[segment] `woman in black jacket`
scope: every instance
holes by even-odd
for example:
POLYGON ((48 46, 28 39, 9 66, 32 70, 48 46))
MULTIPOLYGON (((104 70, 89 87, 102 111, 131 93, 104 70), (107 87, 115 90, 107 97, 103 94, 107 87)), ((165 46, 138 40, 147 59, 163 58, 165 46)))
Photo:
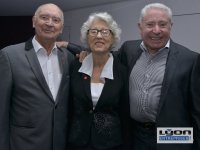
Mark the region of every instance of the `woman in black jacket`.
POLYGON ((117 24, 113 19, 112 16, 105 12, 101 13, 95 13, 90 15, 88 19, 83 25, 81 29, 81 39, 88 47, 91 53, 81 63, 77 60, 74 61, 71 68, 71 87, 70 120, 69 139, 69 143, 71 150, 120 150, 125 149, 127 150, 129 138, 128 134, 129 124, 129 109, 127 73, 126 67, 121 64, 112 54, 111 51, 116 44, 120 39, 120 35, 121 31, 117 24))

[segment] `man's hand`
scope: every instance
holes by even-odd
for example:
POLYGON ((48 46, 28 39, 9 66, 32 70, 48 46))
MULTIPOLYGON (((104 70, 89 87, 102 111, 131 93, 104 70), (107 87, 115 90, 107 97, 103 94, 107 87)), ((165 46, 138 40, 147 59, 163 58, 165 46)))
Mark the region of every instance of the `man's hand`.
POLYGON ((69 42, 65 41, 57 41, 56 43, 57 47, 62 48, 62 47, 67 48, 69 42))
POLYGON ((85 57, 90 53, 86 51, 81 51, 78 57, 79 57, 79 62, 84 62, 82 61, 86 58, 85 57))

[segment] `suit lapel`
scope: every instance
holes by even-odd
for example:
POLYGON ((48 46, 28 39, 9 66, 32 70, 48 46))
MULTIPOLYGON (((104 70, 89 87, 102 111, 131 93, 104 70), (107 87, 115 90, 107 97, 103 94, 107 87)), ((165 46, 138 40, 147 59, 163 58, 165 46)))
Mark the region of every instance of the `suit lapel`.
POLYGON ((35 52, 33 48, 32 48, 26 52, 26 56, 28 60, 28 62, 29 62, 34 74, 35 74, 35 75, 37 79, 40 84, 40 85, 46 93, 51 99, 53 101, 54 101, 51 93, 47 84, 41 68, 35 52))
POLYGON ((90 82, 91 84, 90 80, 91 81, 89 76, 85 74, 82 74, 81 76, 82 78, 83 84, 84 88, 83 86, 84 92, 85 92, 87 97, 86 100, 90 100, 88 101, 86 102, 90 104, 88 105, 91 105, 93 107, 92 99, 91 92, 90 82))
POLYGON ((62 75, 62 76, 59 88, 56 99, 55 104, 56 102, 56 106, 59 100, 59 97, 63 95, 60 94, 63 92, 61 92, 66 83, 66 81, 69 81, 65 78, 69 78, 69 75, 66 74, 69 74, 69 65, 68 61, 67 54, 65 53, 60 49, 58 49, 58 59, 60 68, 62 75))
POLYGON ((110 102, 106 101, 110 99, 115 99, 115 95, 112 95, 113 92, 111 91, 114 90, 115 92, 115 88, 112 87, 118 87, 120 82, 121 82, 121 80, 118 75, 118 63, 115 59, 114 57, 113 68, 114 81, 110 79, 105 78, 105 83, 100 96, 96 106, 97 109, 101 107, 102 105, 106 105, 104 104, 111 102, 109 101, 110 102), (109 90, 109 94, 108 92, 109 90))
POLYGON ((60 49, 58 49, 58 59, 60 67, 61 72, 63 75, 67 73, 69 69, 69 65, 68 61, 67 54, 65 53, 60 49))
MULTIPOLYGON (((129 46, 126 47, 130 49, 128 51, 129 55, 127 54, 129 58, 128 61, 128 68, 129 66, 128 71, 129 71, 128 74, 130 75, 133 68, 133 67, 140 56, 142 52, 141 47, 140 49, 140 44, 134 44, 133 42, 133 45, 129 46), (133 50, 136 49, 135 51, 133 50), (135 47, 136 46, 138 47, 135 47)), ((139 43, 141 43, 140 40, 139 43)))
POLYGON ((170 84, 171 84, 174 73, 177 69, 178 66, 177 65, 179 51, 176 49, 176 45, 171 41, 170 46, 169 54, 166 66, 165 73, 163 81, 163 83, 161 91, 160 101, 159 103, 157 116, 159 116, 160 111, 165 101, 165 98, 167 94, 170 84))
POLYGON ((107 103, 109 102, 107 100, 110 98, 108 97, 115 98, 111 96, 113 95, 110 95, 111 93, 106 92, 109 91, 113 89, 113 87, 115 87, 112 83, 110 79, 105 79, 106 81, 103 88, 100 96, 96 106, 96 109, 100 108, 101 106, 106 104, 107 103))
POLYGON ((141 48, 140 50, 139 48, 134 55, 133 53, 133 56, 130 62, 129 67, 131 67, 127 70, 129 70, 128 74, 130 75, 133 68, 133 67, 140 56, 142 52, 141 48))

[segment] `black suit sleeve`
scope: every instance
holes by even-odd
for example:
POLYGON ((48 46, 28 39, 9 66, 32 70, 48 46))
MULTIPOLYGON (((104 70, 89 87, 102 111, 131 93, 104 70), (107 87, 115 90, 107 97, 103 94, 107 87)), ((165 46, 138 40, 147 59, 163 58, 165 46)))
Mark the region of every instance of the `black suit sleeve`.
POLYGON ((123 144, 124 142, 123 146, 123 150, 129 150, 130 148, 131 143, 130 134, 130 106, 129 101, 128 82, 127 78, 128 80, 127 68, 123 67, 123 70, 122 67, 119 71, 122 76, 124 85, 121 92, 120 97, 120 107, 121 105, 120 113, 120 117, 122 124, 122 128, 123 144))
POLYGON ((121 47, 120 47, 118 51, 114 51, 113 54, 123 65, 127 66, 127 62, 126 49, 127 51, 126 46, 126 42, 124 42, 121 47))
POLYGON ((195 150, 200 149, 200 86, 200 56, 199 54, 196 62, 195 62, 192 73, 191 80, 191 86, 192 106, 191 111, 193 123, 193 128, 194 144, 193 149, 195 150))
POLYGON ((12 78, 10 66, 9 60, 7 55, 5 51, 1 49, 0 54, 0 79, 1 77, 0 86, 0 149, 5 150, 9 150, 10 133, 9 129, 10 125, 9 122, 10 122, 9 118, 10 102, 12 90, 12 78))
POLYGON ((86 48, 76 44, 72 43, 69 42, 67 47, 67 51, 68 50, 74 55, 78 54, 82 51, 85 51, 86 49, 86 48))

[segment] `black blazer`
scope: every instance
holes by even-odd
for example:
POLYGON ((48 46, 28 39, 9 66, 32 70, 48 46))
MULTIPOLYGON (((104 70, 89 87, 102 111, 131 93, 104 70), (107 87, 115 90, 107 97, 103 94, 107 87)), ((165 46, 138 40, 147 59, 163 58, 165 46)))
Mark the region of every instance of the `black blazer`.
POLYGON ((69 80, 69 66, 74 58, 74 56, 65 50, 59 49, 58 52, 58 57, 62 73, 62 78, 56 101, 53 98, 42 71, 34 49, 31 40, 27 42, 7 47, 0 51, 0 80, 1 78, 0 87, 0 149, 3 150, 66 150, 67 132, 68 119, 67 121, 68 112, 69 80))
POLYGON ((116 59, 114 59, 113 72, 114 76, 114 80, 106 79, 104 87, 94 111, 91 97, 90 84, 90 77, 85 74, 77 72, 81 65, 77 60, 74 62, 71 73, 71 93, 72 95, 70 107, 71 108, 71 121, 70 126, 69 143, 76 146, 85 146, 91 144, 98 149, 105 149, 114 147, 119 145, 123 143, 125 139, 128 132, 128 128, 126 127, 128 124, 130 112, 129 111, 129 105, 127 83, 127 72, 125 67, 116 59))
MULTIPOLYGON (((194 137, 194 144, 157 144, 157 150, 200 150, 200 58, 199 54, 195 53, 180 45, 170 40, 169 55, 167 61, 166 67, 163 84, 161 91, 160 101, 157 116, 156 123, 157 127, 193 127, 194 137)), ((128 67, 129 76, 137 60, 140 56, 142 52, 140 46, 141 40, 137 40, 135 41, 128 41, 123 44, 119 52, 115 53, 120 59, 122 63, 128 67)))

